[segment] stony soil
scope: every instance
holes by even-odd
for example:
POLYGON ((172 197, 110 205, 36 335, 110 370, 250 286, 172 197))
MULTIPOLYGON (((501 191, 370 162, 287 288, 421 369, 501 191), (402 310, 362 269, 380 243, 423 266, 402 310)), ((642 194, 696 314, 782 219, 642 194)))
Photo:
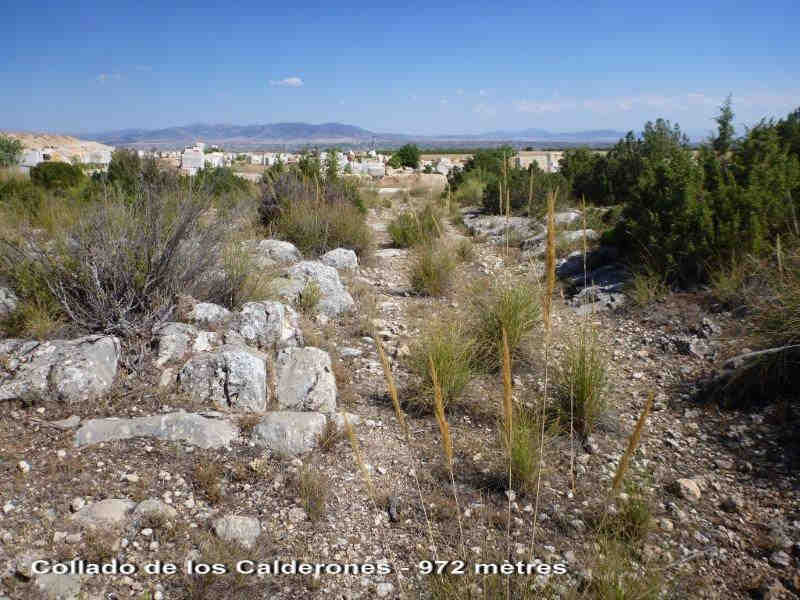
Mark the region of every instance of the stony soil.
MULTIPOLYGON (((143 438, 74 449, 72 431, 61 431, 47 423, 70 416, 133 416, 196 406, 155 391, 152 381, 124 380, 104 403, 66 407, 53 402, 5 405, 0 426, 0 597, 36 598, 36 586, 24 576, 24 562, 34 556, 52 559, 118 560, 140 565, 157 560, 183 565, 186 560, 233 563, 241 557, 264 562, 295 559, 315 563, 389 563, 395 572, 385 575, 223 575, 193 578, 183 575, 86 576, 79 582, 85 598, 429 598, 432 577, 418 573, 418 561, 435 558, 453 560, 465 555, 468 563, 536 557, 548 563, 568 563, 568 573, 541 579, 548 597, 561 597, 585 583, 595 558, 593 514, 606 503, 615 470, 650 393, 656 401, 628 473, 643 486, 654 520, 639 560, 661 574, 669 598, 796 598, 800 593, 800 504, 797 448, 791 445, 779 407, 745 415, 692 401, 692 383, 712 368, 711 358, 677 353, 669 339, 701 329, 704 317, 716 325, 706 342, 718 358, 732 353, 737 322, 730 314, 715 312, 701 294, 674 295, 648 308, 590 315, 610 358, 610 414, 589 441, 560 436, 550 450, 537 508, 535 497, 515 493, 510 520, 495 417, 502 392, 498 376, 479 376, 468 388, 466 406, 448 414, 455 450, 455 480, 462 517, 464 555, 449 478, 442 466, 439 431, 433 415, 410 413, 411 448, 396 420, 367 320, 376 319, 404 401, 418 392, 403 359, 420 332, 434 317, 461 320, 467 284, 482 278, 525 277, 537 269, 487 242, 477 243, 474 260, 458 267, 452 292, 442 299, 423 298, 410 293, 407 274, 408 251, 390 248, 386 227, 395 209, 373 209, 368 216, 381 246, 372 265, 362 266, 348 283, 359 304, 355 316, 325 324, 306 322, 307 333, 337 356, 341 406, 362 419, 354 431, 375 492, 371 499, 346 435, 298 460, 269 457, 244 441, 224 450, 205 450, 143 438), (91 502, 107 498, 160 499, 179 511, 173 522, 136 523, 111 532, 85 530, 69 520, 75 497, 91 502), (220 543, 211 531, 214 518, 231 514, 252 516, 260 521, 262 534, 250 551, 220 543), (307 469, 328 481, 322 509, 308 505, 298 480, 307 469), (673 486, 680 478, 694 481, 699 498, 673 486), (575 479, 569 476, 573 451, 575 479)), ((539 334, 528 362, 514 369, 515 395, 519 401, 544 388, 544 351, 539 334)), ((557 293, 550 354, 556 356, 580 320, 557 293)), ((449 238, 463 235, 448 225, 449 238)))

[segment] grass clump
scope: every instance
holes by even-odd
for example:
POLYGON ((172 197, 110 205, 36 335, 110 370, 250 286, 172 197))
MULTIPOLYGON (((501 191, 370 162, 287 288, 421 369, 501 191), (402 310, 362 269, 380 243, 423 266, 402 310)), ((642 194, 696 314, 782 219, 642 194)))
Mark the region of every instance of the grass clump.
POLYGON ((431 377, 430 362, 432 361, 436 372, 444 408, 457 403, 472 376, 471 353, 474 342, 466 333, 462 327, 444 322, 434 322, 423 334, 418 342, 413 346, 408 360, 411 370, 422 379, 422 387, 418 399, 413 400, 414 408, 431 410, 430 400, 434 391, 434 383, 431 377))
POLYGON ((304 465, 300 470, 296 478, 296 485, 297 493, 302 501, 303 507, 310 520, 316 521, 324 516, 326 503, 330 485, 328 478, 321 471, 308 465, 304 465))
POLYGON ((510 488, 525 494, 535 492, 535 487, 548 449, 555 437, 555 422, 545 423, 543 428, 541 412, 530 408, 520 408, 515 410, 511 425, 511 443, 509 448, 507 441, 507 435, 503 432, 502 439, 510 460, 510 488), (541 436, 544 428, 544 438, 541 436))
POLYGON ((451 250, 444 245, 425 244, 412 255, 409 267, 409 276, 412 289, 418 294, 429 296, 443 296, 450 288, 455 261, 451 250))
POLYGON ((645 267, 635 271, 629 285, 629 295, 637 306, 642 307, 665 297, 669 290, 665 277, 655 270, 649 267, 645 267))
POLYGON ((455 252, 457 257, 460 262, 468 262, 474 259, 475 253, 474 245, 470 239, 461 239, 455 246, 455 252))
POLYGON ((427 203, 420 209, 406 211, 396 216, 388 226, 387 230, 392 239, 394 246, 402 248, 407 248, 424 243, 429 243, 442 235, 441 219, 437 211, 431 203, 427 203))
POLYGON ((313 315, 316 311, 322 296, 321 290, 318 284, 312 280, 308 280, 303 288, 300 292, 295 301, 295 307, 301 312, 306 315, 313 315))
POLYGON ((506 330, 510 354, 517 357, 522 353, 523 344, 533 331, 540 318, 540 307, 537 291, 532 283, 525 281, 516 282, 500 282, 492 284, 488 289, 479 289, 475 291, 472 301, 472 312, 474 319, 471 330, 474 331, 475 341, 473 359, 476 368, 493 372, 500 368, 500 356, 498 349, 502 341, 502 331, 506 330))
POLYGON ((559 402, 558 409, 563 422, 573 421, 575 430, 584 435, 590 434, 598 420, 607 410, 606 388, 607 382, 607 364, 604 350, 600 344, 596 332, 588 326, 582 326, 575 336, 569 339, 557 373, 557 386, 559 402))

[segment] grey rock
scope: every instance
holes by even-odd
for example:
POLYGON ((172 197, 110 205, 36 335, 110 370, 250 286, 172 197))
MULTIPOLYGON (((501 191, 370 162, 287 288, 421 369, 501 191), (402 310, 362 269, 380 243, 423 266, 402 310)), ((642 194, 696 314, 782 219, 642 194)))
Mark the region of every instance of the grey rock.
POLYGON ((63 430, 68 430, 73 429, 79 426, 81 420, 79 416, 73 415, 63 420, 53 421, 49 422, 50 425, 58 429, 63 430))
POLYGON ((191 321, 199 325, 209 327, 207 326, 215 327, 220 326, 230 318, 232 314, 229 310, 219 305, 211 303, 199 302, 194 305, 188 316, 191 321))
POLYGON ((790 567, 792 563, 792 559, 786 552, 778 550, 772 553, 769 558, 769 561, 773 566, 785 568, 790 567))
POLYGON ((177 511, 172 507, 161 501, 155 498, 150 498, 139 503, 135 508, 133 512, 133 517, 138 520, 145 518, 155 518, 165 520, 174 520, 178 515, 177 511))
POLYGON ((198 329, 191 325, 183 323, 173 322, 167 322, 157 327, 153 333, 155 337, 158 348, 158 352, 156 361, 156 365, 162 366, 171 361, 181 359, 189 352, 194 341, 198 334, 198 329))
POLYGON ((575 222, 581 218, 581 213, 577 211, 567 211, 565 212, 559 212, 554 214, 554 220, 557 225, 566 225, 571 224, 575 222))
POLYGON ((234 515, 229 515, 216 519, 213 523, 213 528, 217 536, 224 541, 236 543, 247 549, 253 549, 256 541, 261 533, 261 526, 257 519, 250 517, 234 515))
POLYGON ((478 213, 466 212, 463 216, 463 221, 470 234, 478 236, 487 236, 498 244, 508 231, 510 236, 520 239, 527 239, 539 232, 542 227, 526 217, 507 217, 499 215, 486 215, 478 213))
POLYGON ((44 342, 24 342, 20 340, 8 340, 0 345, 0 354, 6 354, 20 363, 9 377, 0 382, 0 401, 32 397, 51 397, 69 403, 96 399, 110 388, 115 378, 121 351, 119 338, 111 336, 92 335, 70 340, 56 340, 44 342))
MULTIPOLYGON (((561 279, 571 278, 580 275, 581 280, 584 270, 584 257, 581 249, 571 253, 564 259, 557 264, 556 271, 556 275, 561 279)), ((619 258, 619 252, 616 248, 608 246, 601 246, 586 253, 585 261, 587 272, 612 263, 619 258)))
POLYGON ((130 419, 116 418, 94 419, 86 421, 75 434, 75 445, 79 447, 107 441, 132 439, 138 437, 151 437, 166 441, 181 441, 203 448, 217 448, 227 446, 238 437, 239 431, 237 427, 228 421, 214 418, 207 418, 194 413, 174 412, 166 414, 140 417, 130 419))
POLYGON ((254 428, 252 440, 256 444, 267 448, 274 452, 288 456, 295 456, 309 451, 316 446, 319 435, 324 431, 326 424, 326 416, 320 413, 310 412, 276 411, 266 414, 258 425, 254 428))
POLYGON ((127 499, 106 499, 86 506, 69 517, 70 520, 84 527, 88 528, 113 526, 122 524, 137 504, 127 499))
POLYGON ((287 274, 288 279, 279 283, 279 294, 289 302, 294 302, 305 288, 309 281, 313 281, 319 287, 320 295, 317 311, 332 318, 351 310, 354 306, 354 300, 342 283, 335 268, 324 264, 318 261, 303 261, 291 267, 287 274))
POLYGON ((345 426, 345 417, 351 426, 360 424, 362 420, 360 416, 350 413, 338 412, 340 413, 331 413, 327 415, 330 420, 332 420, 338 430, 344 430, 345 426))
POLYGON ((242 243, 242 248, 249 254, 255 265, 261 268, 266 268, 281 264, 292 264, 302 260, 302 256, 298 249, 291 243, 284 241, 272 239, 264 239, 260 240, 249 240, 242 243))
POLYGON ((323 264, 339 269, 353 270, 357 268, 358 262, 356 253, 350 249, 338 248, 321 255, 320 260, 323 264))
POLYGON ((218 407, 257 412, 265 410, 267 402, 266 364, 264 355, 248 347, 236 345, 225 345, 214 351, 197 354, 188 360, 178 373, 178 388, 197 402, 212 402, 218 407))
POLYGON ((264 348, 282 348, 303 345, 303 336, 297 314, 293 308, 283 303, 271 301, 250 302, 243 305, 241 310, 234 319, 227 335, 231 332, 238 334, 244 342, 264 348))
POLYGON ((744 506, 744 501, 741 496, 735 495, 728 495, 721 503, 721 508, 727 512, 732 513, 739 513, 744 506))
POLYGON ((343 347, 338 349, 338 354, 340 358, 354 358, 359 357, 363 355, 363 351, 361 349, 349 347, 343 347))
POLYGON ((277 402, 281 409, 316 411, 330 413, 336 411, 336 399, 337 391, 335 379, 332 370, 330 357, 327 352, 312 347, 290 348, 279 351, 275 365, 277 385, 277 402))
POLYGON ((35 585, 45 598, 49 600, 76 600, 80 597, 81 587, 80 577, 76 575, 61 575, 49 573, 36 576, 34 581, 35 585))
POLYGON ((701 492, 697 482, 691 479, 682 478, 675 481, 671 486, 671 490, 679 497, 692 502, 700 500, 701 496, 701 492))
POLYGON ((12 290, 6 287, 0 287, 0 319, 4 318, 16 310, 18 303, 18 299, 12 290))

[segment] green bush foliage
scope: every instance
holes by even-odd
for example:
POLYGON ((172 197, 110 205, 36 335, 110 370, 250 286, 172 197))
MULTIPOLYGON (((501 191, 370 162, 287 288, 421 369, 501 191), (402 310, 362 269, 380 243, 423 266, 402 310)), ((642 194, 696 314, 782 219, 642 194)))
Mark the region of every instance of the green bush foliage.
POLYGON ((85 175, 80 167, 63 162, 43 162, 30 169, 30 178, 33 183, 47 190, 62 190, 68 188, 73 188, 85 180, 85 175))
POLYGON ((421 152, 419 148, 414 144, 406 144, 393 153, 387 164, 391 167, 395 168, 408 167, 416 169, 419 167, 421 152))
POLYGON ((422 243, 429 243, 440 236, 442 231, 441 218, 433 205, 429 203, 419 209, 414 209, 398 214, 389 224, 387 230, 391 237, 394 245, 400 248, 407 248, 422 243))

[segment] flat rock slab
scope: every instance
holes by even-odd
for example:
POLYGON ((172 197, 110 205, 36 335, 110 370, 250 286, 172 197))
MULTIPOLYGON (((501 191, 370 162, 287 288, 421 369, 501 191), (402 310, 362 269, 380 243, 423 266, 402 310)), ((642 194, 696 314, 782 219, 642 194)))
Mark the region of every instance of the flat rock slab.
POLYGON ((236 543, 249 550, 253 548, 257 539, 261 533, 261 526, 257 519, 250 517, 234 515, 228 515, 215 520, 213 523, 213 528, 217 536, 224 541, 236 543))
POLYGON ((174 412, 168 414, 131 418, 114 418, 94 419, 84 422, 75 435, 75 446, 80 447, 107 441, 132 439, 138 437, 150 437, 166 441, 179 441, 203 448, 220 448, 228 445, 239 436, 239 428, 228 421, 214 418, 207 418, 194 413, 174 412))
POLYGON ((292 264, 302 260, 302 255, 294 245, 289 242, 272 239, 264 239, 260 240, 250 240, 242 242, 242 247, 250 256, 257 267, 266 268, 281 264, 292 264))
POLYGON ((312 450, 317 444, 319 435, 323 432, 326 426, 327 419, 325 415, 315 412, 274 411, 266 414, 254 429, 252 439, 257 445, 265 447, 276 453, 287 456, 295 456, 312 450))
POLYGON ((70 340, 55 340, 44 342, 17 340, 5 340, 0 343, 0 354, 8 357, 4 364, 14 366, 6 372, 0 367, 0 401, 30 398, 54 398, 67 403, 85 401, 99 397, 110 388, 116 375, 121 349, 119 338, 111 336, 92 335, 70 340))
POLYGON ((34 581, 37 588, 47 600, 76 600, 80 599, 81 585, 80 577, 76 575, 62 575, 50 573, 36 576, 34 581))
POLYGON ((338 248, 325 253, 320 257, 320 261, 324 264, 339 269, 353 270, 357 268, 358 262, 356 253, 350 249, 338 248))
POLYGON ((136 504, 132 501, 125 499, 107 499, 87 505, 69 517, 71 521, 75 522, 84 527, 90 528, 97 527, 112 527, 124 523, 127 518, 129 513, 135 508, 136 504))

